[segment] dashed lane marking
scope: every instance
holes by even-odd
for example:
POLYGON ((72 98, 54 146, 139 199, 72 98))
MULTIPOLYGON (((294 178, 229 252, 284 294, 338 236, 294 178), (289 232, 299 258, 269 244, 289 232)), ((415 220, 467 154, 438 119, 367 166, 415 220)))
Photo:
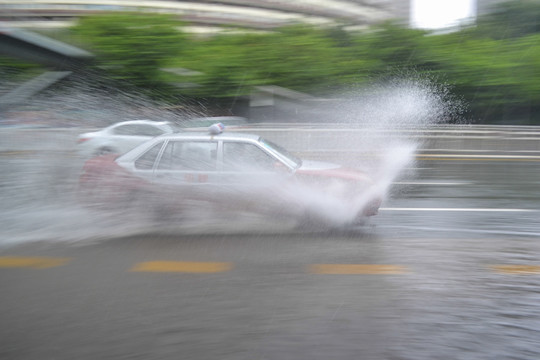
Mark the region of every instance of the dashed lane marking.
POLYGON ((0 156, 10 157, 25 156, 32 155, 36 153, 37 153, 37 151, 31 150, 15 150, 11 151, 7 150, 9 151, 0 151, 0 156))
POLYGON ((540 266, 528 265, 494 265, 490 267, 493 271, 500 273, 507 274, 521 274, 525 275, 534 274, 540 274, 540 266))
POLYGON ((402 266, 394 265, 366 264, 315 264, 308 267, 308 272, 315 274, 335 274, 339 275, 356 274, 386 274, 390 275, 395 274, 403 274, 407 272, 406 268, 402 266))
POLYGON ((135 272, 170 272, 193 273, 217 273, 229 271, 233 267, 231 263, 221 262, 187 262, 165 261, 153 261, 149 262, 144 262, 136 264, 130 271, 135 272))
MULTIPOLYGON (((129 270, 132 272, 185 273, 220 273, 230 271, 233 267, 233 263, 225 262, 189 262, 167 261, 152 261, 139 263, 129 270)), ((307 266, 307 272, 314 274, 353 275, 394 275, 405 274, 410 272, 407 267, 401 265, 379 264, 312 264, 307 266)), ((44 269, 62 266, 70 262, 72 258, 36 257, 24 257, 6 256, 0 258, 0 268, 23 268, 44 269)), ((529 275, 540 274, 540 265, 515 265, 502 264, 498 265, 489 265, 487 269, 502 274, 529 275)))
POLYGON ((62 266, 68 263, 72 259, 68 258, 62 258, 40 257, 0 257, 0 268, 27 268, 42 269, 55 267, 62 266))

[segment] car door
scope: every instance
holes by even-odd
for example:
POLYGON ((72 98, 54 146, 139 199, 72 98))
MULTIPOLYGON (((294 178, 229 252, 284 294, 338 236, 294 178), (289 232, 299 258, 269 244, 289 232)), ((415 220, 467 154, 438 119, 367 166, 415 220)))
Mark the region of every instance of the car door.
POLYGON ((150 183, 154 183, 154 173, 157 166, 157 162, 162 151, 165 141, 160 141, 152 146, 133 160, 133 165, 130 169, 136 176, 150 183))
POLYGON ((154 171, 154 181, 155 185, 176 196, 184 198, 209 199, 218 189, 219 183, 217 173, 217 154, 218 142, 214 140, 169 140, 166 145, 154 171))
POLYGON ((287 167, 278 159, 266 151, 256 143, 244 141, 223 141, 221 177, 223 183, 232 188, 255 190, 275 186, 279 186, 290 174, 287 167))
POLYGON ((282 205, 286 202, 283 196, 286 192, 285 187, 289 186, 287 180, 291 178, 292 172, 274 156, 265 150, 255 142, 238 140, 222 140, 222 158, 220 172, 222 186, 230 194, 231 204, 244 211, 262 214, 272 214, 281 211, 282 205))

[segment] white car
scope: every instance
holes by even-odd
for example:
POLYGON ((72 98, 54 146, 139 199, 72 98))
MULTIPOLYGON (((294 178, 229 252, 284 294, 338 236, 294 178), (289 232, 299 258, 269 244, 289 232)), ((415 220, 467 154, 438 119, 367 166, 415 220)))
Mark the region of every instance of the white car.
POLYGON ((122 207, 135 201, 142 201, 145 208, 157 208, 162 213, 181 212, 183 207, 193 207, 193 201, 209 205, 223 213, 232 213, 236 210, 269 215, 279 214, 288 218, 296 217, 301 222, 362 223, 366 218, 377 214, 382 198, 377 186, 369 176, 360 170, 345 168, 338 164, 300 159, 278 145, 266 140, 255 134, 223 132, 223 124, 216 124, 209 128, 209 132, 182 132, 157 137, 120 156, 112 154, 96 157, 85 162, 80 178, 79 187, 81 199, 90 205, 109 204, 122 207))
POLYGON ((160 122, 148 120, 131 120, 117 123, 98 131, 79 134, 77 142, 77 149, 80 155, 87 157, 110 153, 123 154, 140 144, 153 138, 160 135, 169 134, 177 131, 175 126, 169 122, 160 122))

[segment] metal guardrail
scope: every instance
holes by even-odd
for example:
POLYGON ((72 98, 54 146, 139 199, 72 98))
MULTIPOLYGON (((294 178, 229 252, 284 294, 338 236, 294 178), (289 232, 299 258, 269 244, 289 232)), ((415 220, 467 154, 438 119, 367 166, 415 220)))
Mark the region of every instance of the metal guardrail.
MULTIPOLYGON (((294 152, 315 155, 320 158, 342 155, 347 153, 357 156, 363 153, 375 152, 386 144, 394 141, 412 142, 418 144, 417 153, 420 158, 436 157, 440 159, 466 158, 483 159, 497 158, 502 159, 518 158, 532 160, 540 160, 540 127, 526 126, 445 125, 421 128, 379 129, 370 129, 332 124, 256 124, 234 131, 253 132, 278 143, 294 152)), ((27 151, 74 151, 76 147, 76 137, 80 133, 92 130, 88 128, 63 128, 59 129, 45 128, 20 128, 0 127, 0 152, 15 154, 27 151)))
POLYGON ((412 141, 419 144, 418 153, 443 153, 447 152, 458 153, 517 153, 540 154, 540 127, 522 126, 449 125, 412 128, 384 129, 369 129, 357 127, 335 126, 330 127, 310 125, 309 128, 293 125, 286 128, 280 127, 273 128, 255 127, 255 132, 279 142, 293 150, 314 149, 321 151, 328 151, 351 150, 361 142, 379 144, 388 141, 412 141))

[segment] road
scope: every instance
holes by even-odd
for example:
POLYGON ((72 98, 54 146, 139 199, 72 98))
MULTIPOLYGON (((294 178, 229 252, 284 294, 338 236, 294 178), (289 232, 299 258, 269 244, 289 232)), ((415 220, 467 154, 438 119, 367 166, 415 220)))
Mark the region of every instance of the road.
MULTIPOLYGON (((115 222, 107 216, 90 218, 65 204, 62 188, 43 170, 52 163, 42 161, 27 177, 21 176, 34 155, 8 154, 3 157, 3 168, 18 169, 3 176, 4 204, 0 256, 1 317, 0 338, 0 359, 397 359, 540 359, 540 264, 538 257, 540 246, 540 163, 536 159, 443 157, 420 157, 411 176, 396 180, 380 214, 364 227, 326 231, 300 231, 258 219, 242 219, 241 226, 219 221, 185 227, 151 227, 115 222)), ((55 158, 52 162, 59 173, 71 171, 69 160, 55 158)))

